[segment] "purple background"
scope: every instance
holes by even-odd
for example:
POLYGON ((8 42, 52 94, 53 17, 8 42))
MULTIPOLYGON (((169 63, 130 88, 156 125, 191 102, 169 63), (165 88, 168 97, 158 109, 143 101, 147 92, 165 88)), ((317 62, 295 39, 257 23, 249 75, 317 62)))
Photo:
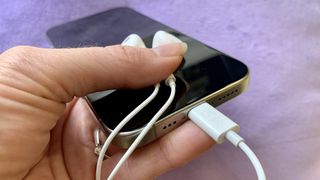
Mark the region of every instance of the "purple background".
MULTIPOLYGON (((102 11, 121 6, 127 6, 168 25, 231 55, 242 60, 251 68, 251 81, 249 89, 246 93, 225 104, 218 108, 241 125, 242 129, 241 134, 253 148, 264 165, 268 178, 281 180, 320 179, 320 78, 319 74, 320 66, 320 0, 299 0, 245 0, 239 1, 223 0, 194 0, 190 1, 182 0, 153 1, 141 0, 122 1, 74 0, 54 0, 50 1, 38 0, 16 0, 6 1, 2 0, 0 7, 0 52, 16 45, 30 45, 44 47, 51 47, 45 35, 46 30, 52 26, 102 11)), ((216 146, 187 165, 163 175, 157 179, 202 179, 231 180, 235 179, 246 180, 256 179, 253 169, 244 155, 227 143, 222 145, 216 146)))

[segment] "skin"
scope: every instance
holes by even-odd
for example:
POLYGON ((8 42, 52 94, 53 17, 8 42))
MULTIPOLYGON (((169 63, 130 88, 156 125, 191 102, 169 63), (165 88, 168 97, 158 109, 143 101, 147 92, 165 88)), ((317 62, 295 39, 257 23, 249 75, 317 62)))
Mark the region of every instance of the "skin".
MULTIPOLYGON (((170 44, 153 49, 117 46, 111 46, 104 48, 95 47, 71 49, 46 49, 23 46, 10 49, 0 55, 0 179, 4 180, 25 179, 95 179, 95 168, 97 157, 94 153, 93 130, 99 126, 91 114, 85 101, 81 97, 92 92, 117 88, 139 88, 154 84, 164 79, 178 67, 184 53, 182 44, 170 44)), ((175 130, 147 146, 137 149, 117 174, 116 179, 150 179, 188 162, 212 146, 215 142, 191 122, 186 122, 175 130)), ((102 175, 104 180, 123 154, 123 150, 112 150, 111 158, 104 161, 102 175)))

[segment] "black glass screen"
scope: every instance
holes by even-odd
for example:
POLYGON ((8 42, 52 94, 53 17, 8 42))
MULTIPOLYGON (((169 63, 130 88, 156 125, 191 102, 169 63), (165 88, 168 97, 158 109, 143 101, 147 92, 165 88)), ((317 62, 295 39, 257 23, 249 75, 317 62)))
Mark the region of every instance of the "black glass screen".
MULTIPOLYGON (((121 43, 124 38, 131 33, 135 33, 141 36, 144 40, 147 46, 151 46, 153 35, 157 30, 164 30, 176 36, 180 39, 188 44, 188 50, 184 58, 184 62, 181 66, 175 73, 177 80, 177 92, 174 101, 170 107, 163 115, 163 117, 226 86, 244 77, 247 73, 248 69, 243 63, 174 30, 166 26, 127 8, 120 8, 101 13, 62 25, 53 28, 48 31, 48 35, 55 47, 103 46, 121 43)), ((111 90, 90 94, 88 98, 96 114, 104 123, 108 127, 112 129, 128 114, 152 93, 154 86, 136 90, 111 90)), ((153 101, 144 109, 133 118, 121 131, 130 131, 144 126, 162 106, 169 96, 170 89, 162 83, 159 93, 153 101)))

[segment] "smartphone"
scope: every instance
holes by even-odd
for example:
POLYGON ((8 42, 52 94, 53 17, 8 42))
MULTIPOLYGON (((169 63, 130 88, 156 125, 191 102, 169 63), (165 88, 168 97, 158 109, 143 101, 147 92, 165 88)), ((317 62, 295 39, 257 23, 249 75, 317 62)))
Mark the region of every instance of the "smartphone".
MULTIPOLYGON (((69 47, 94 46, 104 46, 116 44, 120 44, 129 34, 135 33, 142 37, 147 47, 151 47, 152 39, 155 32, 159 30, 163 30, 169 32, 188 44, 188 50, 184 57, 183 63, 180 67, 174 74, 177 79, 177 92, 174 100, 172 104, 155 124, 140 144, 140 146, 147 144, 168 133, 176 128, 187 120, 187 112, 200 103, 207 102, 214 106, 217 106, 235 97, 245 91, 248 85, 249 77, 249 72, 248 68, 244 63, 198 41, 182 33, 128 8, 117 8, 77 20, 51 28, 46 34, 56 48, 69 47)), ((87 95, 86 99, 92 111, 105 133, 108 134, 119 124, 121 120, 143 101, 152 93, 154 86, 136 90, 124 89, 115 89, 98 92, 87 95)), ((169 96, 170 90, 162 81, 159 93, 155 99, 133 118, 121 131, 117 136, 112 143, 122 148, 128 148, 145 126, 166 101, 169 96)))

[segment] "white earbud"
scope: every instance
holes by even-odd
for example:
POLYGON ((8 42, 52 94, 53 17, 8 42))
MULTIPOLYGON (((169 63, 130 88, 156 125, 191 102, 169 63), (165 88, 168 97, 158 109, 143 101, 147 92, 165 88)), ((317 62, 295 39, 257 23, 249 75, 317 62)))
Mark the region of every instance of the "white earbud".
POLYGON ((125 37, 125 39, 121 44, 121 45, 126 46, 130 46, 137 47, 146 48, 146 46, 141 38, 141 37, 136 34, 130 34, 129 37, 128 35, 126 39, 125 37))
MULTIPOLYGON (((166 80, 166 85, 170 86, 171 91, 168 99, 165 103, 159 110, 146 125, 138 136, 130 146, 129 148, 123 156, 119 161, 110 174, 107 180, 111 180, 116 174, 124 163, 126 161, 153 126, 154 124, 160 117, 170 105, 174 99, 176 90, 175 77, 171 74, 166 80)), ((120 131, 126 124, 128 122, 147 105, 155 98, 159 90, 160 83, 156 83, 153 93, 137 107, 124 118, 116 127, 111 133, 108 137, 101 149, 97 163, 96 174, 96 179, 99 180, 101 179, 101 172, 103 159, 108 147, 112 141, 120 131)), ((163 31, 158 31, 154 37, 154 41, 153 47, 155 47, 166 44, 180 42, 182 42, 173 36, 163 31)), ((139 36, 135 34, 131 34, 120 44, 123 46, 132 46, 145 48, 146 47, 143 41, 139 36)))
MULTIPOLYGON (((171 34, 168 33, 164 31, 157 31, 154 36, 153 40, 152 45, 153 48, 168 44, 177 43, 183 43, 183 41, 182 41, 176 37, 171 34)), ((165 81, 165 83, 169 86, 170 83, 175 82, 176 79, 172 73, 165 81)))
POLYGON ((176 37, 171 34, 168 33, 164 31, 157 31, 154 36, 152 44, 152 47, 156 47, 161 46, 166 44, 177 43, 183 43, 183 41, 182 41, 176 37))

